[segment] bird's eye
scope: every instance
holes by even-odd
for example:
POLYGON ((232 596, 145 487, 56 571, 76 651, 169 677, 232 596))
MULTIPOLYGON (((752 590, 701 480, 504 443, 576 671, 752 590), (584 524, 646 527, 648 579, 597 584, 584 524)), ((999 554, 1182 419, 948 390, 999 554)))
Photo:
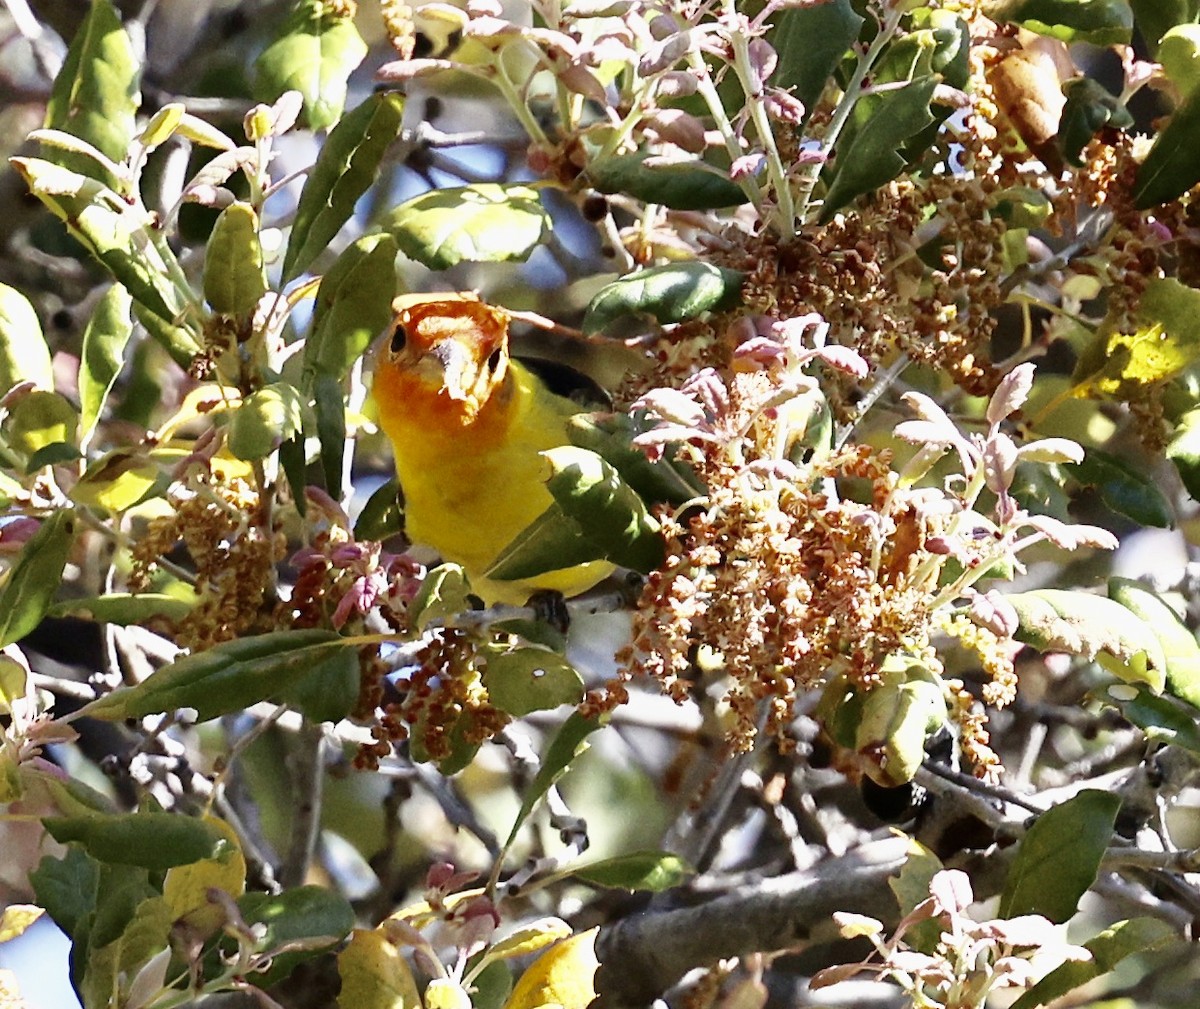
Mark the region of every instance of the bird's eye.
POLYGON ((499 366, 503 356, 501 348, 498 348, 492 352, 487 361, 488 367, 491 372, 495 372, 499 366))
POLYGON ((407 340, 407 335, 403 325, 397 324, 394 329, 390 341, 390 349, 392 354, 399 354, 404 350, 407 340))

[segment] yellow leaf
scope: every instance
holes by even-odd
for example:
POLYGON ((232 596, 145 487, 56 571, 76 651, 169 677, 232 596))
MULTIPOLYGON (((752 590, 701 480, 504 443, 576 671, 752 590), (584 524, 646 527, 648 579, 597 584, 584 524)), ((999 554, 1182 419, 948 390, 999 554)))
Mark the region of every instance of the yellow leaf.
POLYGON ((594 975, 599 965, 594 948, 598 928, 594 928, 560 942, 546 951, 521 975, 503 1009, 539 1009, 544 1006, 556 1005, 566 1009, 584 1009, 595 998, 594 975))
POLYGON ((494 960, 522 956, 539 950, 571 935, 571 927, 559 918, 548 917, 533 922, 494 944, 487 952, 486 960, 494 960))
POLYGON ((239 897, 245 890, 246 863, 236 834, 227 822, 215 816, 209 815, 203 818, 226 838, 226 843, 215 857, 169 869, 164 880, 163 894, 175 921, 183 919, 188 926, 204 937, 215 933, 224 922, 224 912, 220 907, 207 901, 207 892, 211 887, 224 891, 234 898, 239 897))
POLYGON ((0 943, 4 943, 21 935, 44 913, 43 909, 34 905, 20 904, 15 904, 7 907, 0 916, 0 943))
POLYGON ((405 957, 378 929, 372 931, 357 929, 352 932, 349 944, 338 954, 338 970, 343 982, 337 1004, 344 1009, 420 1009, 421 1003, 417 986, 405 957))
POLYGON ((460 984, 449 978, 436 978, 428 984, 425 993, 425 1009, 473 1009, 470 997, 460 984))

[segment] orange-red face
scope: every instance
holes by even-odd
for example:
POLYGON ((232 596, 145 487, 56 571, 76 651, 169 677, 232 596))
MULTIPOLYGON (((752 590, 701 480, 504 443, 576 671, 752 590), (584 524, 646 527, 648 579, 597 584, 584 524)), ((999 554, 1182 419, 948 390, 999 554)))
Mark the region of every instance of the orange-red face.
POLYGON ((406 295, 393 302, 396 314, 377 357, 374 382, 375 396, 383 415, 405 403, 420 413, 434 411, 440 415, 457 417, 460 423, 471 423, 503 382, 508 369, 508 315, 470 296, 460 295, 418 300, 406 295))

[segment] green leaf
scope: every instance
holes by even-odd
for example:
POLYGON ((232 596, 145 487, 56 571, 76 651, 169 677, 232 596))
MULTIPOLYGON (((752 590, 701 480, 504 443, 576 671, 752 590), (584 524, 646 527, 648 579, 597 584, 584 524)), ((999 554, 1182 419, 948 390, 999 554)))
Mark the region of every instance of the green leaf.
POLYGON ((863 109, 862 120, 846 128, 836 144, 833 158, 821 172, 827 188, 820 220, 828 222, 837 211, 859 196, 875 190, 897 176, 905 168, 906 160, 898 151, 912 137, 934 122, 929 106, 939 79, 935 75, 929 74, 912 80, 900 88, 860 99, 856 111, 863 109))
POLYGON ((1177 24, 1161 37, 1157 59, 1169 79, 1178 89, 1180 94, 1189 95, 1200 85, 1200 24, 1177 24))
POLYGON ((1200 646, 1192 632, 1173 610, 1154 593, 1138 582, 1126 578, 1112 577, 1108 584, 1109 597, 1123 605, 1148 625, 1160 642, 1166 663, 1166 684, 1170 693, 1200 708, 1200 646))
MULTIPOLYGON (((934 852, 915 839, 910 839, 905 860, 898 874, 889 877, 888 884, 896 898, 901 917, 905 917, 930 896, 930 884, 934 876, 945 867, 934 852)), ((942 923, 936 919, 928 919, 917 923, 905 933, 905 943, 916 951, 933 954, 943 929, 942 923)))
MULTIPOLYGON (((35 454, 48 446, 66 443, 73 445, 76 440, 78 416, 71 404, 61 394, 40 390, 35 390, 23 396, 12 405, 5 431, 10 446, 22 454, 31 464, 35 454)), ((32 473, 35 468, 27 464, 27 470, 32 473)))
POLYGON ((355 522, 354 529, 355 540, 369 540, 382 541, 400 533, 403 528, 403 510, 400 500, 400 489, 398 479, 394 477, 375 489, 363 506, 355 522))
POLYGON ((333 631, 312 629, 269 633, 226 642, 163 667, 135 686, 120 688, 80 709, 84 715, 110 721, 138 717, 187 707, 196 709, 198 720, 205 721, 267 699, 278 697, 310 680, 338 684, 343 681, 351 662, 357 667, 357 651, 333 631))
POLYGON ((699 262, 686 262, 646 269, 619 279, 605 286, 589 303, 581 326, 586 334, 600 333, 611 324, 634 314, 648 315, 665 324, 685 321, 706 312, 732 309, 741 303, 741 288, 745 274, 699 262))
POLYGON ((344 250, 321 280, 316 299, 310 334, 305 343, 304 360, 306 383, 316 373, 324 373, 340 381, 392 317, 392 304, 397 288, 395 263, 398 249, 391 235, 375 234, 361 237, 344 250))
POLYGON ((791 89, 809 112, 816 105, 831 77, 851 47, 858 39, 863 19, 854 9, 850 0, 834 0, 819 5, 781 11, 774 16, 774 27, 767 37, 777 50, 779 62, 770 82, 777 87, 791 89))
POLYGON ((1112 838, 1113 827, 1121 801, 1120 796, 1108 791, 1085 789, 1073 797, 1040 815, 1020 842, 1002 894, 998 917, 1011 918, 1025 914, 1040 914, 1056 923, 1064 922, 1075 914, 1079 900, 1095 881, 1101 860, 1112 838))
POLYGON ((308 127, 314 130, 326 129, 340 119, 345 103, 349 76, 367 54, 367 47, 350 17, 334 13, 331 5, 323 0, 298 0, 281 36, 263 51, 256 62, 255 93, 260 100, 271 103, 290 90, 302 94, 308 127))
POLYGON ((583 698, 584 688, 581 676, 563 656, 545 648, 530 646, 488 652, 483 677, 491 703, 501 710, 515 717, 521 717, 535 711, 552 709, 562 704, 578 704, 583 698))
POLYGON ((41 390, 53 390, 54 386, 50 352, 43 335, 38 317, 32 305, 18 290, 0 283, 0 397, 18 383, 29 381, 41 390))
POLYGON ((1147 916, 1119 921, 1083 944, 1093 955, 1088 961, 1067 961, 1044 977, 1012 1004, 1011 1009, 1035 1009, 1051 1002, 1093 980, 1114 970, 1121 961, 1130 956, 1155 952, 1183 942, 1176 929, 1164 921, 1147 916))
POLYGON ((357 648, 342 646, 311 665, 307 672, 281 691, 280 698, 282 702, 297 710, 311 722, 336 722, 346 717, 355 706, 359 697, 361 675, 357 648))
POLYGON ((1101 450, 1088 448, 1082 462, 1060 464, 1063 470, 1084 486, 1095 488, 1105 506, 1114 512, 1132 519, 1140 525, 1158 528, 1170 528, 1174 523, 1173 509, 1170 502, 1158 485, 1150 476, 1138 472, 1121 458, 1101 450))
POLYGON ((99 419, 108 396, 122 368, 125 349, 132 333, 131 299, 126 289, 121 284, 112 284, 99 301, 83 333, 78 383, 81 406, 80 425, 82 441, 89 439, 99 419))
POLYGON ((1133 15, 1128 0, 1009 0, 999 5, 1000 9, 990 13, 993 19, 1015 23, 1035 33, 1059 39, 1067 43, 1086 42, 1101 46, 1126 44, 1130 41, 1133 25, 1133 15))
POLYGON ((1086 77, 1066 81, 1063 86, 1066 102, 1062 111, 1058 133, 1058 143, 1067 161, 1077 167, 1083 167, 1082 150, 1100 130, 1105 128, 1126 129, 1134 124, 1133 117, 1121 101, 1098 82, 1086 77))
MULTIPOLYGON (((151 232, 156 225, 147 213, 125 202, 99 182, 44 160, 32 158, 13 158, 10 162, 24 178, 31 192, 65 223, 69 232, 125 287, 138 305, 158 319, 158 325, 174 328, 171 321, 185 315, 188 304, 182 291, 174 286, 168 269, 155 259, 173 255, 164 243, 155 244, 151 232), (154 247, 155 257, 148 256, 145 249, 154 247)), ((199 343, 176 329, 171 344, 182 341, 182 350, 189 356, 199 351, 199 343)))
POLYGON ((288 282, 304 271, 325 248, 351 215, 358 200, 374 182, 387 149, 399 133, 404 104, 403 98, 395 93, 376 93, 346 114, 328 136, 301 192, 283 263, 283 281, 288 282))
POLYGON ((491 262, 524 261, 548 231, 551 222, 534 189, 522 184, 480 183, 461 187, 431 190, 410 199, 393 210, 384 223, 384 228, 394 237, 402 253, 433 270, 445 270, 461 262, 491 262))
POLYGON ((250 318, 260 299, 268 290, 264 269, 263 251, 259 235, 258 215, 249 203, 235 202, 223 209, 215 222, 206 250, 204 273, 204 297, 214 312, 239 318, 250 318))
MULTIPOLYGON (((126 158, 135 132, 135 114, 141 103, 139 91, 139 63, 129 39, 110 0, 93 0, 71 44, 62 67, 55 80, 47 107, 45 127, 67 132, 88 142, 113 162, 120 163, 126 158)), ((114 188, 120 188, 119 181, 86 156, 54 152, 50 159, 64 167, 93 177, 114 188)))
POLYGON ((298 948, 275 956, 269 969, 262 974, 255 974, 256 983, 266 987, 288 976, 298 963, 341 941, 356 926, 355 913, 345 898, 322 886, 305 885, 274 895, 248 893, 238 900, 238 905, 247 924, 266 926, 256 946, 259 951, 268 952, 290 944, 298 948))
POLYGON ((517 580, 595 560, 606 560, 647 573, 662 562, 663 546, 657 522, 650 516, 643 502, 611 466, 595 453, 572 446, 563 446, 540 453, 550 463, 551 475, 546 485, 555 503, 507 546, 485 573, 487 577, 502 580, 517 580))
POLYGON ((175 621, 181 619, 191 612, 196 602, 169 595, 149 592, 136 594, 116 592, 104 595, 70 599, 55 604, 48 609, 48 616, 72 616, 125 626, 143 624, 158 618, 175 621))
POLYGON ((109 452, 94 462, 72 488, 69 495, 75 503, 116 513, 127 510, 157 491, 165 491, 166 483, 162 466, 152 458, 139 451, 117 449, 109 452))
POLYGON ((1179 746, 1200 755, 1200 724, 1194 711, 1185 710, 1181 703, 1168 696, 1151 694, 1147 689, 1126 684, 1110 684, 1107 688, 1094 690, 1087 696, 1091 699, 1115 708, 1130 722, 1139 728, 1150 740, 1179 746))
POLYGON ((637 891, 661 892, 681 885, 687 878, 695 873, 695 869, 679 856, 667 852, 643 851, 607 859, 572 869, 572 876, 601 887, 637 891))
POLYGON ((94 858, 102 862, 139 866, 152 870, 161 870, 215 856, 220 846, 227 843, 220 832, 202 820, 174 813, 158 812, 133 813, 70 817, 47 817, 42 822, 53 838, 61 843, 77 842, 94 858))
POLYGON ((1166 660, 1161 645, 1152 628, 1121 604, 1089 593, 1055 589, 1045 589, 1005 595, 1017 611, 1020 626, 1015 638, 1042 651, 1059 651, 1093 658, 1106 652, 1111 661, 1102 663, 1112 672, 1128 682, 1145 683, 1157 692, 1164 688, 1166 660))
POLYGON ((447 563, 430 570, 424 579, 420 589, 409 607, 408 614, 411 625, 419 631, 423 631, 433 623, 455 615, 471 608, 468 599, 469 587, 464 571, 459 565, 447 563))
POLYGON ((57 511, 47 519, 28 541, 0 591, 0 648, 14 643, 34 630, 48 611, 51 602, 63 579, 63 572, 73 543, 76 524, 74 511, 68 508, 57 511))
POLYGON ((704 493, 703 485, 690 466, 672 461, 674 452, 669 448, 663 459, 652 462, 645 453, 632 444, 633 438, 644 429, 636 418, 624 413, 616 414, 583 413, 574 415, 567 420, 568 437, 575 446, 595 452, 613 467, 642 500, 649 503, 666 502, 679 505, 704 493))
POLYGON ((865 761, 864 769, 874 782, 886 788, 897 787, 912 780, 925 757, 926 738, 945 723, 948 716, 945 699, 945 688, 939 676, 924 665, 908 656, 892 655, 883 662, 879 682, 864 693, 855 728, 855 748, 865 761))
POLYGON ((1157 59, 1160 41, 1171 27, 1200 20, 1200 0, 1130 0, 1136 24, 1149 48, 1150 58, 1157 59))
POLYGON ((574 759, 587 748, 586 739, 591 733, 602 727, 604 720, 586 718, 574 711, 562 725, 547 748, 538 771, 526 791, 505 846, 510 847, 520 829, 538 803, 567 770, 574 759))
POLYGON ((1165 455, 1175 466, 1186 489, 1193 499, 1200 500, 1200 407, 1186 412, 1177 422, 1175 430, 1165 449, 1165 455))
POLYGON ((76 987, 82 982, 88 959, 90 940, 101 886, 102 866, 79 847, 69 847, 62 858, 44 857, 28 878, 37 902, 71 940, 70 967, 71 978, 76 987))
POLYGON ((152 896, 144 899, 137 905, 121 934, 115 939, 90 953, 84 978, 80 988, 84 1006, 105 1009, 112 1004, 114 992, 125 994, 138 970, 156 954, 166 951, 169 945, 173 919, 169 905, 161 896, 152 896))
POLYGON ((1130 401, 1143 397, 1146 390, 1173 378, 1200 359, 1200 335, 1194 321, 1200 315, 1200 291, 1189 287, 1172 278, 1153 278, 1148 281, 1137 311, 1137 331, 1126 334, 1110 323, 1102 326, 1081 353, 1073 377, 1085 392, 1130 401))
POLYGON ((326 489, 333 498, 339 498, 342 492, 343 454, 347 442, 344 400, 340 380, 327 373, 319 371, 313 384, 317 432, 323 477, 326 489))
POLYGON ((286 441, 302 430, 306 405, 304 398, 296 388, 284 381, 279 381, 255 391, 232 411, 228 429, 227 447, 236 458, 253 461, 263 459, 286 441))
POLYGON ((655 203, 677 210, 700 210, 721 209, 748 203, 748 197, 741 187, 719 171, 701 166, 699 162, 686 162, 646 165, 649 153, 635 153, 610 157, 590 164, 586 169, 589 182, 599 193, 628 195, 647 203, 655 203))
POLYGON ((1194 155, 1200 140, 1200 90, 1193 90, 1178 106, 1164 128, 1160 131, 1137 171, 1133 192, 1134 206, 1139 209, 1145 210, 1175 199, 1185 193, 1200 181, 1200 161, 1194 155))

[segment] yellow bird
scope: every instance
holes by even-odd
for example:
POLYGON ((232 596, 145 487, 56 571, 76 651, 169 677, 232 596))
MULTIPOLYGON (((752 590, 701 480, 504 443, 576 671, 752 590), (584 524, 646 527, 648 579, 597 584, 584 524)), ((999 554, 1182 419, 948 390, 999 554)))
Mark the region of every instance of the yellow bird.
POLYGON ((474 592, 490 603, 523 603, 537 590, 557 590, 568 596, 585 591, 614 570, 610 563, 598 561, 555 570, 521 581, 497 581, 483 576, 503 549, 554 501, 544 484, 547 470, 539 452, 569 443, 566 421, 581 408, 549 390, 537 376, 508 355, 508 314, 469 295, 397 298, 393 324, 376 358, 372 390, 381 426, 392 443, 397 474, 404 495, 406 532, 412 542, 434 548, 444 560, 464 566, 474 592))

